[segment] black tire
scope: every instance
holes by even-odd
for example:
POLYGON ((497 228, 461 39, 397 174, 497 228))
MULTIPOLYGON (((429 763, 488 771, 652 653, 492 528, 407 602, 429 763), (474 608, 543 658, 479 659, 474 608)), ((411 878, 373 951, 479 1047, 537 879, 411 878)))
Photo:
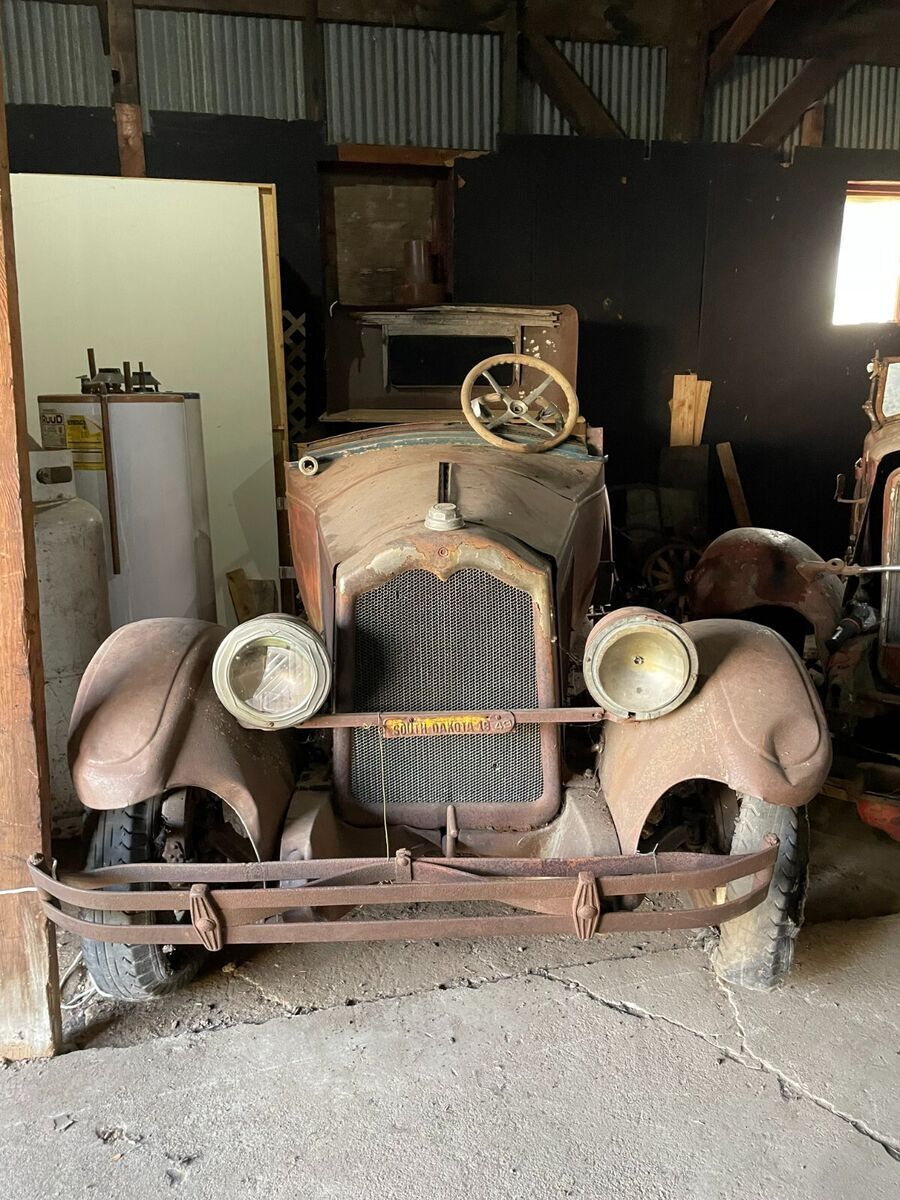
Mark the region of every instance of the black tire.
MULTIPOLYGON (((793 962, 795 940, 802 924, 808 877, 809 827, 806 808, 770 804, 758 797, 742 796, 730 848, 732 854, 749 853, 759 849, 766 834, 771 833, 779 838, 779 850, 768 895, 764 901, 746 914, 723 924, 712 957, 714 971, 725 983, 755 991, 770 991, 784 980, 793 962)), ((739 884, 728 884, 727 899, 741 894, 739 884)))
MULTIPOLYGON (((183 986, 194 977, 207 953, 194 947, 164 947, 160 945, 125 944, 82 939, 83 961, 97 989, 104 995, 119 1001, 145 1002, 167 994, 183 986)), ((129 808, 101 812, 89 848, 86 866, 92 868, 159 861, 156 839, 161 820, 162 796, 129 808)), ((83 913, 86 919, 102 924, 151 923, 158 919, 154 914, 129 914, 95 911, 83 913)))

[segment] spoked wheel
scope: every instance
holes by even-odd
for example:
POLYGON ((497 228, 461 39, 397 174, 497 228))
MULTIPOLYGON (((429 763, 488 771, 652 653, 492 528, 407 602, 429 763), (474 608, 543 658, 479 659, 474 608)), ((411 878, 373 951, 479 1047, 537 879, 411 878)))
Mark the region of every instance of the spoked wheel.
POLYGON ((655 604, 664 612, 683 620, 687 604, 690 575, 700 558, 700 550, 689 542, 674 540, 657 547, 646 558, 642 567, 642 578, 653 594, 655 604))
POLYGON ((577 424, 579 413, 577 397, 572 385, 557 368, 530 355, 512 353, 488 358, 474 366, 464 380, 461 391, 461 407, 467 422, 483 440, 496 447, 515 453, 538 453, 552 449, 568 439, 577 424), (493 373, 497 366, 512 365, 521 371, 523 367, 545 377, 529 389, 512 384, 507 387, 497 382, 493 373), (518 425, 528 427, 539 435, 535 440, 521 441, 499 431, 518 425), (545 394, 552 383, 556 384, 565 402, 565 412, 545 394), (474 396, 475 385, 487 386, 488 391, 474 396))
MULTIPOLYGON (((718 943, 712 953, 713 968, 724 983, 758 991, 769 991, 785 979, 793 962, 795 940, 802 923, 808 876, 809 830, 807 808, 770 804, 756 796, 738 796, 739 804, 730 843, 730 854, 750 853, 759 849, 766 834, 774 834, 779 840, 779 849, 768 894, 765 900, 747 913, 720 926, 718 943)), ((727 885, 726 900, 737 898, 750 886, 750 880, 738 880, 727 885)))
MULTIPOLYGON (((196 793, 183 789, 164 797, 160 796, 129 808, 102 812, 91 840, 86 866, 90 868, 183 860, 189 861, 198 839, 186 811, 189 803, 194 808, 196 793), (176 830, 166 820, 166 807, 182 816, 182 826, 176 830), (180 848, 173 857, 172 845, 180 848)), ((85 939, 82 943, 84 963, 97 989, 104 995, 117 1000, 143 1002, 164 995, 188 983, 196 974, 207 953, 200 947, 112 943, 85 939)), ((103 924, 156 924, 167 918, 158 913, 139 913, 125 914, 95 910, 83 914, 86 919, 103 924)), ((144 885, 127 885, 119 890, 127 891, 144 885)))

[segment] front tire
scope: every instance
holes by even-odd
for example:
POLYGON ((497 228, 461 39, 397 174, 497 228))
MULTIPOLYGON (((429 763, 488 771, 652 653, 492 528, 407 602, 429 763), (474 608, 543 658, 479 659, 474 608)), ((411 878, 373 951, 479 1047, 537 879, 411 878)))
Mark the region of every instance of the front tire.
MULTIPOLYGON (((105 996, 119 1001, 145 1002, 167 994, 185 985, 195 976, 206 955, 204 950, 193 947, 165 947, 161 945, 126 944, 83 939, 82 944, 83 961, 97 989, 105 996)), ((101 812, 89 848, 86 866, 90 868, 160 862, 158 842, 162 826, 162 797, 157 797, 126 809, 101 812)), ((157 914, 149 913, 124 914, 96 910, 82 915, 98 924, 153 923, 159 919, 157 914)))
MULTIPOLYGON (((779 849, 767 898, 747 913, 720 926, 718 945, 713 950, 712 963, 717 975, 727 984, 757 991, 770 991, 784 980, 793 962, 795 939, 802 923, 808 878, 809 828, 807 808, 771 804, 757 797, 741 796, 730 849, 731 854, 751 853, 759 849, 766 834, 773 833, 779 840, 779 849)), ((741 881, 727 885, 726 899, 731 899, 742 893, 741 881)))

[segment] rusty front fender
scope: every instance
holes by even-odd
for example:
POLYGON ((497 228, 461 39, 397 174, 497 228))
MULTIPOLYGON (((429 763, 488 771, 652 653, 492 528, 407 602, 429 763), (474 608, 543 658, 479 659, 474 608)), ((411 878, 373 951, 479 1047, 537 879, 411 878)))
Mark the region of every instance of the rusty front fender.
POLYGON ((774 804, 804 805, 819 792, 831 765, 831 744, 820 702, 799 659, 780 635, 764 627, 745 621, 715 619, 687 623, 684 627, 697 647, 700 674, 695 692, 679 709, 655 720, 605 725, 600 765, 601 784, 625 854, 635 852, 647 816, 660 796, 677 783, 699 778, 720 781, 737 792, 758 796, 774 804))
POLYGON ((192 786, 210 791, 230 806, 241 819, 259 857, 267 858, 276 852, 280 830, 294 784, 287 751, 279 734, 243 729, 221 705, 213 689, 210 668, 216 650, 226 631, 220 626, 188 618, 156 618, 133 623, 116 630, 99 649, 83 677, 72 716, 69 739, 69 759, 76 791, 85 807, 102 810, 128 807, 173 788, 192 786))
POLYGON ((836 576, 823 573, 807 579, 797 569, 801 562, 822 561, 821 557, 798 539, 779 531, 761 528, 737 528, 722 534, 708 546, 691 575, 689 602, 691 614, 698 618, 732 616, 763 607, 784 607, 801 614, 814 630, 820 654, 825 657, 825 642, 833 633, 841 617, 843 585, 836 576))

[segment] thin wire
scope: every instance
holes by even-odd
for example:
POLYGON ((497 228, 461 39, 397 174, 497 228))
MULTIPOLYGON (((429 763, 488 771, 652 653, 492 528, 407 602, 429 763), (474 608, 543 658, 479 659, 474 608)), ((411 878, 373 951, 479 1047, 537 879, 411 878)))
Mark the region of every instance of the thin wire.
POLYGON ((36 892, 39 890, 34 886, 25 886, 9 889, 0 889, 0 895, 12 895, 36 892))

